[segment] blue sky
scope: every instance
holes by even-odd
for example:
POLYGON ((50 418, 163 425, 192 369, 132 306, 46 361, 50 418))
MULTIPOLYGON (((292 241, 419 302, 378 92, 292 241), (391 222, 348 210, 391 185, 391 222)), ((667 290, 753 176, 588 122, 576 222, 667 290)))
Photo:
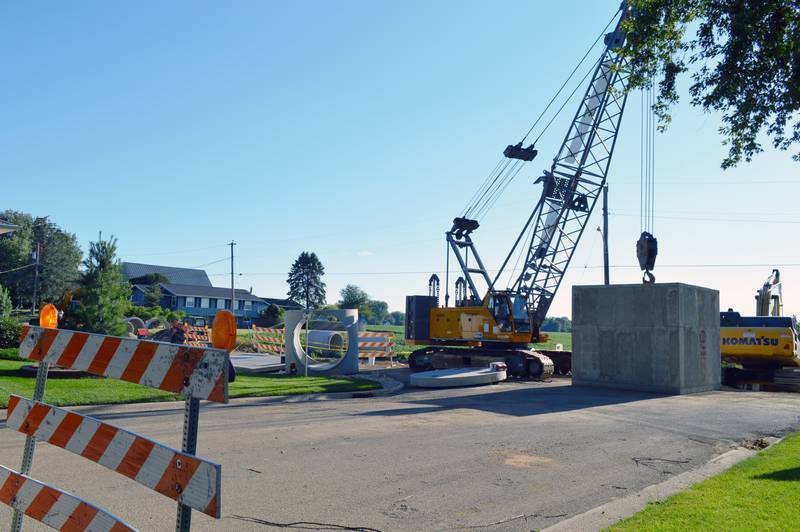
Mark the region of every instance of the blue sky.
MULTIPOLYGON (((0 6, 0 47, 5 81, 0 87, 0 149, 3 195, 0 206, 47 216, 77 235, 84 248, 100 232, 117 236, 122 260, 205 268, 217 286, 229 283, 226 242, 236 239, 238 285, 265 297, 283 297, 287 269, 302 250, 316 251, 327 268, 328 301, 336 301, 340 287, 352 282, 401 311, 406 293, 425 293, 429 272, 444 270, 444 233, 493 165, 506 143, 517 142, 616 9, 617 0, 459 2, 275 1, 266 2, 4 3, 0 6)), ((725 152, 717 133, 719 119, 683 104, 675 108, 673 126, 656 140, 656 232, 661 247, 656 270, 657 281, 681 281, 720 289, 722 306, 752 312, 754 292, 775 264, 781 264, 788 312, 800 309, 800 251, 796 248, 798 168, 787 153, 769 150, 749 164, 724 172, 718 166, 725 152)), ((634 246, 639 234, 639 94, 631 95, 610 176, 612 282, 639 282, 634 246)), ((474 236, 487 266, 497 268, 541 192, 533 180, 549 165, 568 124, 559 119, 539 144, 540 156, 521 173, 474 236)), ((603 282, 598 210, 577 252, 550 315, 570 313, 570 285, 603 282)))

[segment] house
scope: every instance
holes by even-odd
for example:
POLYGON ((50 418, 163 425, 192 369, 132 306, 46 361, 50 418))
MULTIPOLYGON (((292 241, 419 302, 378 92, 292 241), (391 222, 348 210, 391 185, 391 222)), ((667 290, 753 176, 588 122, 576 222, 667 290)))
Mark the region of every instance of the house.
POLYGON ((130 283, 135 284, 137 280, 150 275, 160 275, 167 279, 167 282, 172 283, 212 287, 212 284, 206 272, 200 269, 184 268, 155 265, 127 262, 122 262, 122 266, 123 274, 130 283))
POLYGON ((270 305, 274 304, 285 309, 300 309, 302 306, 290 299, 261 298, 244 289, 235 289, 236 309, 231 309, 231 289, 224 287, 213 287, 205 270, 172 267, 122 262, 123 273, 132 286, 131 300, 135 305, 142 306, 146 304, 146 294, 151 285, 135 282, 156 274, 169 281, 156 283, 161 292, 161 307, 175 311, 184 311, 187 316, 195 316, 212 318, 220 309, 232 310, 239 325, 247 327, 270 305))

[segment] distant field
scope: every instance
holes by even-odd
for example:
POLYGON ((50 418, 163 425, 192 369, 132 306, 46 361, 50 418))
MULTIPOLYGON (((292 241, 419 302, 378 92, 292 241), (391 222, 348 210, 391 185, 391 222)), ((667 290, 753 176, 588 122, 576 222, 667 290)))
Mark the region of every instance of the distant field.
POLYGON ((547 342, 537 344, 533 344, 534 347, 547 350, 554 350, 559 343, 563 345, 563 350, 568 351, 572 351, 572 344, 571 333, 567 332, 546 332, 549 338, 547 342))

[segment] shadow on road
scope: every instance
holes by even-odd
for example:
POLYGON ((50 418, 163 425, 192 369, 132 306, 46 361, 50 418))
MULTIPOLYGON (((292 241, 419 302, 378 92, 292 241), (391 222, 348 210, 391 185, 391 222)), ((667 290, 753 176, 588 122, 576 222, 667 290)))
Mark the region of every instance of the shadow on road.
POLYGON ((406 408, 381 409, 358 414, 364 416, 397 416, 436 412, 457 409, 471 409, 512 416, 530 416, 583 409, 592 407, 626 403, 664 397, 659 394, 564 385, 560 386, 535 386, 522 385, 518 387, 509 385, 506 389, 487 394, 483 388, 475 394, 460 394, 456 396, 440 396, 434 395, 430 398, 412 399, 404 401, 413 406, 406 408))

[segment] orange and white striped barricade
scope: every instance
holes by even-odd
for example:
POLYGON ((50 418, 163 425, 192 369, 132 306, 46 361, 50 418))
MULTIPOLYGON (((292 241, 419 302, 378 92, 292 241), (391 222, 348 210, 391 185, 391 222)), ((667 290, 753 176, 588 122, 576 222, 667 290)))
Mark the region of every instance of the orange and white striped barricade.
POLYGON ((252 325, 253 340, 258 353, 269 353, 281 355, 285 355, 285 329, 281 328, 265 328, 252 325))
POLYGON ((185 334, 186 338, 184 344, 197 347, 206 347, 211 346, 211 341, 209 328, 204 326, 200 327, 186 325, 186 332, 185 334))
POLYGON ((26 326, 22 329, 19 357, 40 362, 33 400, 11 395, 9 401, 7 427, 27 435, 20 474, 9 470, 6 482, 0 489, 0 500, 15 508, 13 531, 20 531, 23 513, 46 524, 57 523, 71 506, 76 513, 74 520, 70 513, 58 528, 65 530, 134 530, 129 525, 88 503, 28 477, 36 441, 45 441, 109 468, 177 501, 178 507, 176 531, 189 531, 191 524, 191 510, 195 509, 217 518, 221 517, 221 465, 195 455, 199 416, 199 401, 203 399, 223 403, 228 403, 229 352, 235 344, 235 318, 227 311, 220 311, 215 320, 214 348, 189 346, 56 329, 54 320, 39 320, 44 326, 26 326), (48 369, 51 364, 172 392, 186 397, 182 451, 177 451, 155 441, 108 423, 42 402, 48 369), (6 500, 4 495, 9 481, 21 483, 20 493, 6 500))
POLYGON ((17 512, 28 516, 57 530, 100 530, 116 532, 136 531, 131 525, 104 510, 68 493, 50 486, 32 478, 0 465, 0 502, 10 506, 17 512))
POLYGON ((374 365, 377 356, 389 357, 391 366, 394 367, 394 354, 392 347, 395 345, 393 341, 394 334, 389 332, 372 332, 360 331, 358 334, 359 358, 367 358, 370 365, 374 365))

